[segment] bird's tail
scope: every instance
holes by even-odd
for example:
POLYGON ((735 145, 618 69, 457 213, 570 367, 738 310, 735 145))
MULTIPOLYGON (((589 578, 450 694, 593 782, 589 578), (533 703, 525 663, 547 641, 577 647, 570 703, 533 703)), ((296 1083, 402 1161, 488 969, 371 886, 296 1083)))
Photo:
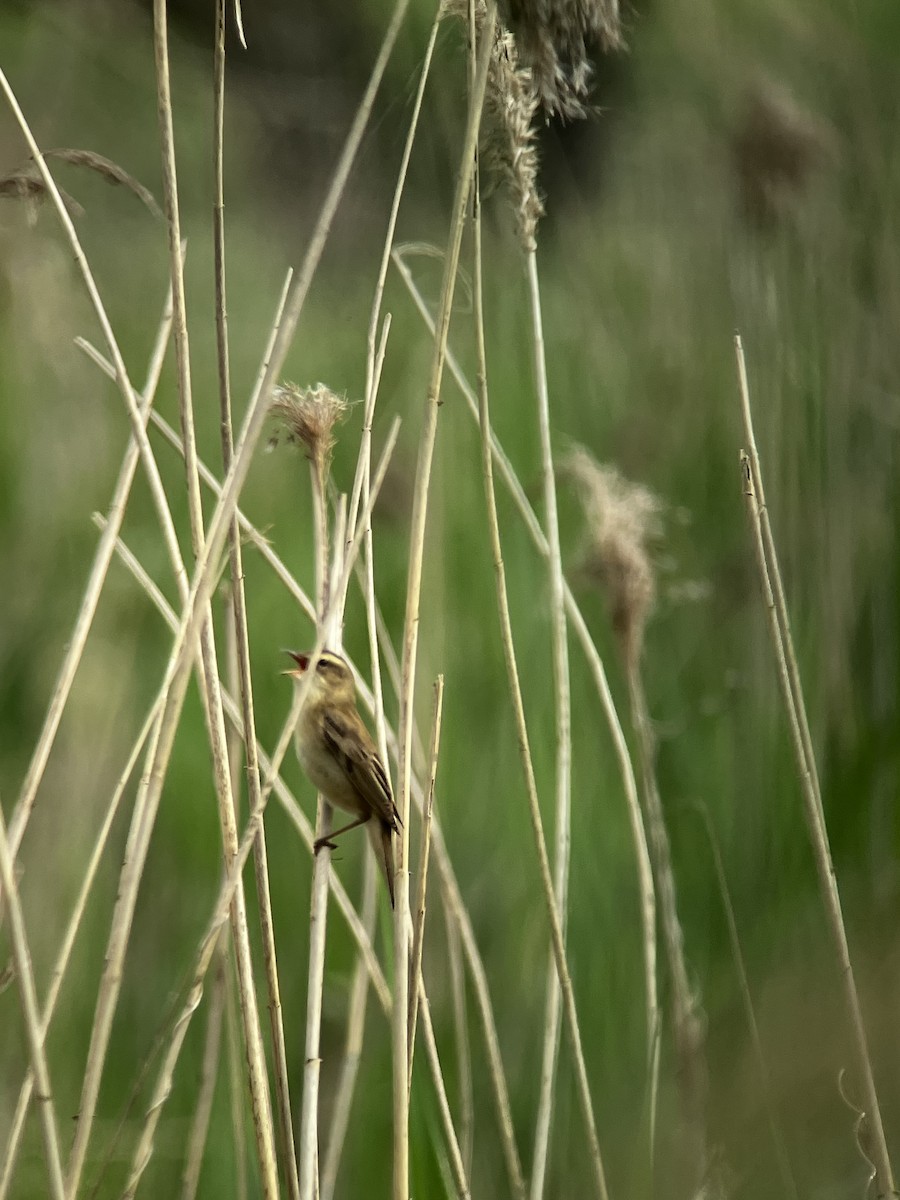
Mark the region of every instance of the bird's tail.
POLYGON ((394 859, 392 843, 392 831, 388 823, 376 819, 368 822, 367 826, 371 843, 377 860, 381 868, 386 880, 392 908, 395 904, 394 883, 394 859))

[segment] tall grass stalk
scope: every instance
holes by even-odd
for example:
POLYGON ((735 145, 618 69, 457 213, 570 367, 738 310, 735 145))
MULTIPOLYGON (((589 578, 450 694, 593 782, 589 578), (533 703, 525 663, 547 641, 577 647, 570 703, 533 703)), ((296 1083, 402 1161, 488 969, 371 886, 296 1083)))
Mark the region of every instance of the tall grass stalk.
POLYGON ((746 368, 740 335, 734 337, 744 431, 749 451, 740 451, 744 496, 777 671, 778 682, 787 715, 809 833, 829 929, 834 946, 858 1072, 862 1082, 867 1120, 870 1126, 872 1159, 876 1170, 878 1194, 888 1197, 894 1193, 895 1185, 862 1012, 852 964, 824 814, 785 598, 765 498, 762 474, 753 425, 746 368))
MULTIPOLYGON (((224 195, 224 129, 226 0, 216 0, 214 56, 213 127, 214 204, 213 215, 216 335, 223 463, 227 472, 234 453, 226 293, 224 195)), ((254 867, 271 1031, 276 1104, 288 1195, 294 1200, 299 1200, 299 1187, 282 1010, 264 823, 254 849, 254 867)), ((239 520, 234 515, 228 540, 231 583, 231 604, 243 722, 248 792, 251 809, 258 806, 260 786, 259 765, 256 752, 255 720, 246 601, 239 520)))
POLYGON ((395 972, 393 1058, 394 1165, 393 1200, 409 1200, 408 986, 409 954, 409 828, 413 710, 420 615, 419 611, 430 483, 447 340, 461 244, 472 180, 496 17, 495 5, 490 4, 479 49, 477 69, 471 92, 455 191, 438 313, 413 496, 402 661, 402 687, 400 700, 398 809, 401 823, 399 845, 394 933, 395 972))
POLYGON ((29 945, 2 808, 0 808, 0 877, 7 900, 13 960, 34 1076, 37 1082, 40 1120, 49 1179, 50 1194, 54 1200, 63 1200, 65 1193, 57 1123, 51 1083, 44 1044, 44 1032, 39 1012, 29 945))
MULTIPOLYGON (((566 610, 591 672, 611 736, 624 790, 634 846, 640 897, 640 909, 642 921, 647 1022, 647 1057, 648 1079, 653 1077, 659 1037, 659 1015, 656 960, 656 898, 646 834, 634 771, 626 739, 610 688, 604 665, 579 606, 568 584, 564 581, 566 610)), ((513 466, 491 427, 488 431, 491 459, 506 487, 538 552, 544 557, 549 556, 549 544, 513 466)), ((434 322, 404 256, 404 248, 399 248, 394 254, 394 262, 425 325, 433 336, 434 322)), ((474 420, 480 424, 479 400, 452 352, 448 350, 447 364, 474 420)))
POLYGON ((576 1076, 579 1099, 586 1130, 596 1193, 601 1200, 607 1200, 608 1195, 604 1169, 597 1134, 571 980, 566 959, 563 929, 552 877, 542 821, 513 638, 493 478, 493 464, 489 436, 490 424, 486 353, 484 331, 479 207, 476 192, 476 204, 473 224, 475 239, 474 272, 474 307, 479 389, 479 414, 482 437, 482 467, 502 643, 516 728, 517 741, 524 773, 532 828, 537 848, 541 880, 550 921, 552 953, 560 986, 576 1076))

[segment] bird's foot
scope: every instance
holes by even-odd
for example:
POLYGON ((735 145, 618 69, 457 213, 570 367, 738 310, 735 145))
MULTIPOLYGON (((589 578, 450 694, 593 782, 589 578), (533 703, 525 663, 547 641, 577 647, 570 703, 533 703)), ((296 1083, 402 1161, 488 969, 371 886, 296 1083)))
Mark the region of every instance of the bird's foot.
POLYGON ((331 850, 336 850, 337 848, 336 843, 326 836, 315 840, 313 846, 314 854, 317 855, 323 848, 327 848, 331 850))

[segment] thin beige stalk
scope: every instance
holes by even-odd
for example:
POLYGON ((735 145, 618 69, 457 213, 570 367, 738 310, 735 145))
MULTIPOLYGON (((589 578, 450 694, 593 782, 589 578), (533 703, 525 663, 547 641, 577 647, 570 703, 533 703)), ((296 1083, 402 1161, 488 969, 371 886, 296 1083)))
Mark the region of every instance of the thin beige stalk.
POLYGON ((760 1079, 760 1083, 777 1162, 785 1196, 790 1200, 799 1200, 799 1193, 784 1138, 781 1132, 772 1083, 764 1052, 732 902, 719 844, 707 806, 699 803, 694 806, 702 819, 709 843, 719 892, 726 918, 732 955, 760 1079))
POLYGON ((247 1159, 245 1117, 245 1093, 240 1040, 236 978, 234 972, 229 968, 226 1002, 226 1034, 229 1082, 230 1088, 230 1108, 234 1149, 235 1184, 236 1200, 247 1200, 248 1189, 247 1180, 247 1159))
MULTIPOLYGON (((216 330, 223 464, 227 472, 233 456, 233 442, 226 295, 224 207, 224 105, 226 0, 216 0, 216 30, 214 54, 214 247, 216 330)), ((254 849, 254 868, 271 1030, 276 1104, 287 1188, 292 1200, 299 1200, 299 1187, 290 1098, 286 1050, 269 879, 264 823, 260 825, 260 834, 254 849)), ((233 627, 236 646, 246 754, 246 771, 250 808, 257 807, 260 787, 259 766, 256 754, 255 721, 246 602, 239 521, 235 515, 228 535, 233 627)))
MULTIPOLYGON (((213 916, 198 950, 194 975, 187 999, 176 1021, 173 1034, 165 1055, 143 1130, 135 1152, 124 1197, 133 1196, 153 1151, 155 1131, 164 1105, 171 1089, 171 1081, 190 1022, 202 995, 204 981, 220 931, 240 881, 240 873, 262 820, 265 804, 291 739, 294 726, 308 690, 308 683, 304 682, 296 688, 289 716, 273 755, 267 780, 261 791, 259 808, 253 810, 235 856, 227 872, 213 916)), ((355 556, 361 543, 364 525, 370 518, 372 505, 382 484, 398 433, 399 421, 395 420, 377 470, 371 496, 351 545, 336 595, 344 595, 355 556)), ((160 725, 165 724, 167 713, 171 720, 170 693, 161 689, 160 696, 164 707, 160 725)), ((319 635, 311 653, 316 656, 323 648, 323 639, 319 635)), ((148 836, 147 821, 142 825, 141 836, 148 836)), ((150 748, 155 759, 160 751, 158 745, 150 748)), ((181 619, 179 634, 186 630, 185 620, 181 619)), ((167 730, 163 735, 170 738, 175 730, 167 730)), ((158 794, 153 798, 158 804, 158 794)))
POLYGON ((432 1069, 432 1075, 435 1082, 439 1111, 450 1158, 450 1164, 456 1188, 458 1200, 470 1200, 471 1193, 464 1163, 446 1091, 435 1038, 431 1016, 430 1005, 421 972, 419 972, 415 985, 419 998, 419 1007, 421 1014, 421 1027, 425 1042, 427 1056, 432 1069))
MULTIPOLYGON (((68 641, 45 718, 10 822, 9 837, 12 856, 17 856, 27 824, 90 631, 112 557, 116 535, 121 527, 140 455, 139 447, 133 435, 125 453, 108 510, 109 528, 98 544, 73 631, 68 641)), ((145 424, 154 399, 170 334, 173 312, 170 288, 165 304, 149 366, 140 407, 141 420, 145 424)), ((110 366, 111 375, 115 379, 115 368, 110 366)))
MULTIPOLYGON (((126 787, 145 743, 154 724, 158 720, 160 706, 158 701, 150 710, 136 739, 124 768, 116 784, 102 824, 95 837, 89 862, 52 970, 41 1019, 41 1037, 46 1038, 77 935, 102 858, 111 827, 126 787)), ((0 1182, 0 1200, 6 1200, 9 1191, 27 1113, 34 1086, 34 1071, 29 1069, 22 1084, 11 1126, 0 1182)), ((118 545, 114 539, 113 550, 118 545)))
POLYGON ((460 1098, 460 1148, 467 1177, 471 1177, 474 1135, 474 1095, 472 1073, 471 1050, 468 1024, 464 973, 461 956, 460 935, 450 913, 445 908, 445 920, 451 997, 456 1048, 457 1088, 460 1098))
MULTIPOLYGON (((363 1045, 368 994, 369 975, 364 957, 360 953, 351 984, 344 1052, 338 1079, 320 1188, 322 1200, 333 1200, 334 1193, 347 1131, 363 1045)), ((366 854, 364 862, 363 896, 360 908, 360 917, 369 940, 374 937, 377 889, 376 865, 374 855, 366 854)))
MULTIPOLYGON (((525 1200, 525 1187, 513 1124, 507 1083, 500 1051, 498 1034, 486 974, 469 915, 464 903, 437 816, 432 817, 432 842, 447 918, 458 929, 464 954, 471 973, 486 1051, 488 1069, 497 1113, 501 1144, 513 1194, 516 1200, 525 1200)), ((383 620, 379 626, 379 636, 385 661, 391 673, 396 692, 400 692, 400 670, 383 620)), ((424 812, 424 790, 414 782, 412 795, 420 811, 424 812)), ((360 691, 365 703, 371 707, 371 698, 362 687, 360 691)), ((392 747, 396 754, 396 739, 392 747)))
MULTIPOLYGON (((525 1189, 514 1133, 508 1091, 486 975, 472 926, 463 902, 436 817, 434 823, 434 850, 443 892, 448 898, 449 910, 460 931, 463 949, 474 983, 477 1005, 485 1041, 493 1094, 497 1108, 502 1146, 515 1197, 524 1197, 525 1189)), ((240 511, 241 530, 272 568, 291 595, 311 619, 315 620, 315 610, 311 601, 265 538, 240 511)), ((313 832, 305 816, 277 777, 275 787, 280 800, 311 847, 313 832)), ((366 947, 353 925, 353 909, 332 872, 331 879, 332 891, 361 948, 366 953, 366 947)), ((399 693, 399 667, 382 619, 379 623, 379 635, 387 665, 391 668, 395 687, 399 693)), ((367 966, 383 1008, 388 1011, 390 1003, 383 976, 371 952, 367 966)), ((176 449, 181 450, 179 435, 161 418, 153 413, 154 422, 176 449)), ((361 698, 371 711, 377 711, 377 704, 363 678, 357 675, 356 682, 361 698)), ((200 461, 201 478, 218 497, 222 486, 200 461)), ((82 348, 106 371, 112 369, 94 349, 82 341, 82 348)), ((602 664, 597 656, 593 666, 605 683, 602 664)), ((422 793, 414 789, 414 798, 421 805, 422 793)), ((263 768, 267 769, 265 759, 261 759, 263 768)))
MULTIPOLYGON (((566 582, 564 585, 566 612, 580 643, 593 677, 610 732, 623 784, 634 843, 641 903, 647 1014, 647 1060, 649 1073, 656 1056, 659 1026, 656 960, 656 903, 652 871, 635 776, 623 729, 612 697, 603 663, 574 595, 566 582)), ((488 428, 491 457, 539 553, 546 558, 549 554, 549 544, 513 466, 493 430, 488 428)), ((435 325, 423 296, 417 287, 403 255, 403 248, 398 248, 393 255, 394 262, 426 326, 433 336, 435 325)), ((447 363, 474 420, 479 423, 479 401, 452 352, 448 350, 447 363)))
MULTIPOLYGON (((564 586, 550 424, 549 395, 536 247, 532 244, 526 252, 526 259, 541 450, 541 466, 549 555, 553 669, 557 752, 556 773, 556 815, 554 845, 554 884, 563 940, 566 935, 569 869, 571 846, 571 710, 564 586)), ((548 975, 540 1094, 531 1183, 531 1200, 540 1200, 543 1194, 554 1100, 561 1021, 559 986, 551 953, 548 975)))
MULTIPOLYGON (((250 463, 267 417, 272 386, 280 371, 321 256, 341 196, 364 131, 378 87, 399 30, 409 0, 398 0, 368 85, 353 122, 298 277, 291 290, 283 320, 274 339, 268 362, 250 401, 233 460, 222 487, 220 498, 210 524, 206 543, 197 561, 191 587, 159 690, 165 701, 158 734, 153 743, 136 804, 137 811, 144 815, 134 843, 141 863, 158 806, 187 687, 194 645, 216 576, 216 567, 250 463)), ((67 213, 37 147, 27 131, 36 161, 77 253, 81 254, 67 213)), ((1 70, 0 83, 24 129, 28 128, 1 70)), ((130 916, 118 922, 114 915, 114 936, 127 939, 130 916)), ((121 358, 112 339, 117 376, 127 382, 121 358)), ((152 1147, 152 1129, 145 1131, 141 1152, 152 1147)), ((109 341, 112 336, 97 296, 99 314, 109 341)), ((135 889, 140 870, 129 872, 129 886, 135 889)), ((96 289, 88 271, 86 279, 94 297, 96 289)), ((139 1158, 138 1177, 146 1164, 139 1158)), ((125 387, 126 400, 131 387, 125 387)))
MULTIPOLYGON (((308 849, 312 851, 314 840, 314 829, 293 795, 286 786, 273 765, 276 760, 280 762, 288 747, 292 732, 290 715, 275 750, 270 759, 261 747, 257 745, 257 758, 268 780, 266 788, 274 791, 277 798, 296 827, 308 849)), ((377 997, 384 1011, 389 1014, 391 1004, 389 989, 371 944, 371 939, 365 932, 358 916, 337 876, 332 871, 329 880, 333 896, 358 946, 377 997)), ((119 539, 116 544, 116 553, 154 604, 172 630, 178 628, 178 618, 166 599, 128 547, 119 539)), ((227 691, 223 690, 223 699, 225 711, 232 726, 239 736, 243 736, 243 721, 239 704, 227 691)))
MULTIPOLYGON (((330 848, 326 843, 314 857, 311 894, 304 1072, 300 1121, 299 1154, 300 1200, 313 1200, 319 1187, 318 1164, 318 1103, 321 1066, 320 1045, 327 921, 328 878, 330 871, 330 848)), ((313 452, 311 466, 314 518, 313 526, 315 549, 318 608, 317 640, 327 645, 331 640, 332 623, 328 621, 329 587, 327 574, 328 544, 324 467, 323 457, 313 452)), ((316 839, 326 838, 331 829, 332 809, 321 793, 317 799, 316 839)), ((337 532, 334 541, 336 558, 341 549, 337 532)))
POLYGON ((420 850, 416 889, 416 912, 413 931, 409 973, 408 1060, 408 1087, 412 1087, 415 1036, 419 1002, 419 992, 418 981, 422 972, 428 872, 430 854, 435 784, 440 741, 444 684, 444 675, 439 675, 435 681, 424 810, 422 820, 420 850))
POLYGON ((50 1193, 55 1200, 63 1200, 65 1193, 56 1118, 51 1085, 44 1045, 44 1032, 39 1014, 29 946, 3 814, 0 806, 0 873, 9 912, 10 938, 16 978, 20 993, 25 1030, 34 1074, 37 1081, 40 1120, 49 1177, 50 1193))
MULTIPOLYGON (((203 553, 205 537, 195 438, 186 303, 180 247, 181 237, 169 71, 166 0, 154 0, 154 48, 165 207, 168 231, 174 312, 174 337, 191 536, 195 559, 203 553)), ((279 1190, 269 1086, 259 1013, 256 999, 244 888, 239 880, 231 910, 251 1106, 263 1194, 268 1200, 278 1196, 279 1190)), ((214 775, 226 866, 237 849, 238 839, 228 760, 228 753, 211 607, 205 602, 200 637, 208 726, 212 751, 214 775)), ((188 594, 185 586, 180 597, 184 605, 188 594)), ((217 270, 217 286, 222 281, 217 270)))
POLYGON ((816 761, 803 695, 803 691, 790 628, 790 622, 780 569, 766 501, 753 425, 746 365, 740 334, 735 334, 734 343, 741 401, 742 420, 747 440, 754 485, 759 501, 762 537, 771 579, 774 600, 785 656, 787 670, 806 761, 818 802, 821 809, 821 794, 816 761))
POLYGON ((489 434, 490 424, 484 328, 479 223, 475 221, 475 270, 474 302, 479 391, 479 413, 482 436, 482 466, 502 641, 519 748, 526 784, 532 827, 538 852, 540 872, 550 921, 552 947, 575 1068, 578 1096, 587 1135, 597 1195, 603 1200, 607 1200, 608 1194, 594 1116, 572 986, 566 959, 563 926, 550 868, 538 797, 513 638, 493 478, 493 466, 489 434))
POLYGON ((206 1144, 217 1079, 227 986, 227 954, 220 947, 208 1014, 204 1052, 201 1067, 199 1091, 186 1152, 182 1180, 181 1200, 192 1200, 196 1197, 206 1144))
POLYGON ((778 567, 771 530, 766 537, 764 520, 765 502, 760 465, 753 429, 746 375, 740 338, 736 335, 735 342, 741 388, 742 409, 750 454, 742 451, 741 460, 744 494, 777 669, 778 680, 789 723, 806 818, 829 928, 834 943, 858 1072, 862 1080, 867 1120, 871 1123, 871 1156, 876 1170, 878 1194, 888 1196, 894 1193, 894 1179, 846 932, 824 814, 813 761, 808 754, 809 737, 804 737, 805 707, 798 671, 794 690, 789 658, 795 659, 786 607, 781 612, 771 581, 778 567))
POLYGON ((453 205, 435 337, 413 497, 402 666, 402 686, 400 699, 398 808, 402 824, 399 844, 394 932, 395 978, 393 1046, 394 1167, 393 1200, 409 1200, 408 981, 409 951, 409 818, 413 712, 419 625, 419 612, 429 492, 444 363, 463 230, 474 170, 475 156, 496 19, 496 6, 491 3, 484 23, 477 70, 471 94, 453 205))
POLYGON ((677 1082, 681 1095, 686 1143, 685 1154, 692 1173, 692 1195, 700 1195, 708 1178, 710 1166, 706 1108, 708 1087, 705 1045, 705 1021, 699 1001, 690 983, 685 953, 683 932, 678 912, 677 890, 670 844, 657 783, 655 767, 655 740, 645 694, 638 654, 625 653, 625 671, 643 781, 644 808, 654 867, 661 922, 671 981, 672 1001, 672 1023, 677 1062, 677 1082))

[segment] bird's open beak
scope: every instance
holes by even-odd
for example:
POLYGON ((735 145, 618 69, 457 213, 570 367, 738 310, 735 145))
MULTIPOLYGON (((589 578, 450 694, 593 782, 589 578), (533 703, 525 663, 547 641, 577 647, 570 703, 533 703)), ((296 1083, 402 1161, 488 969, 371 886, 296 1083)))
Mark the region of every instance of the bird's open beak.
POLYGON ((296 677, 301 677, 305 672, 309 665, 309 655, 287 650, 286 652, 292 657, 297 664, 297 668, 289 668, 281 673, 296 677))

